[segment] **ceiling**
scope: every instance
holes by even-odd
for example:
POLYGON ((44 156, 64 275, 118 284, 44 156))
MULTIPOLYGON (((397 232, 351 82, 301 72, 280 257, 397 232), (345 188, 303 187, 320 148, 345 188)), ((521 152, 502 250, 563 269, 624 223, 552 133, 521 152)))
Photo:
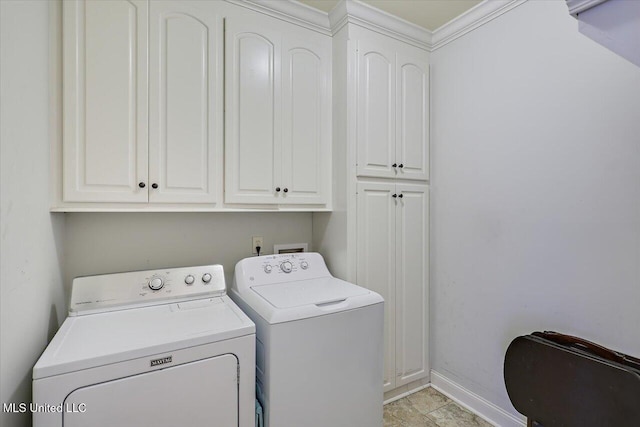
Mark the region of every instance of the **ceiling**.
MULTIPOLYGON (((360 0, 365 3, 408 21, 432 31, 481 2, 481 0, 360 0)), ((338 2, 338 0, 298 0, 303 3, 326 12, 330 11, 338 2)))

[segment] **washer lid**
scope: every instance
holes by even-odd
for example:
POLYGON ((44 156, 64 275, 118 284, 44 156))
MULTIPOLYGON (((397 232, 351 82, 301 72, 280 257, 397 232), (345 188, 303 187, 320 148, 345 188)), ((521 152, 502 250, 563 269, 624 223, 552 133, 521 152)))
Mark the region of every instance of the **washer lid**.
POLYGON ((36 364, 33 370, 33 379, 42 378, 125 361, 230 339, 255 333, 255 325, 227 296, 223 296, 141 308, 137 308, 82 316, 68 317, 36 364))
POLYGON ((288 282, 251 287, 258 294, 276 308, 289 308, 310 305, 321 306, 344 301, 349 298, 370 293, 370 291, 350 283, 331 277, 326 277, 322 278, 294 282, 288 282))
POLYGON ((285 282, 251 287, 249 291, 241 294, 232 289, 231 294, 247 305, 270 324, 282 323, 338 313, 344 311, 362 308, 371 305, 384 303, 382 297, 376 293, 365 288, 331 277, 325 277, 293 282, 285 282))

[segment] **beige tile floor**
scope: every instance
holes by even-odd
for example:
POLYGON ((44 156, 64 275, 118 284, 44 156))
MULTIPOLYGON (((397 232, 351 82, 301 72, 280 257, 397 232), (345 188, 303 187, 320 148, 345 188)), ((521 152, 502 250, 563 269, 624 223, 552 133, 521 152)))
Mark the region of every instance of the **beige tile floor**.
POLYGON ((474 414, 464 409, 434 389, 430 387, 405 397, 384 406, 384 427, 491 427, 492 425, 474 414))

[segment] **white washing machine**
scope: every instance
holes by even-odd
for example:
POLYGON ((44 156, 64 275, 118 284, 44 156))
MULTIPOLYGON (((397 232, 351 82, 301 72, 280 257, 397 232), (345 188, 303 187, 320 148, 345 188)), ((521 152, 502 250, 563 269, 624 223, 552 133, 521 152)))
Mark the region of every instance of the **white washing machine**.
POLYGON ((255 325, 227 296, 222 265, 133 272, 78 278, 73 281, 69 316, 33 368, 33 423, 35 427, 71 426, 78 427, 120 426, 153 427, 197 426, 225 427, 229 426, 254 427, 255 417, 255 325))
POLYGON ((316 253, 295 253, 247 258, 237 264, 230 296, 256 324, 257 350, 256 381, 263 394, 257 396, 263 403, 266 427, 378 427, 383 425, 383 298, 374 292, 333 277, 329 272, 321 255, 316 253))

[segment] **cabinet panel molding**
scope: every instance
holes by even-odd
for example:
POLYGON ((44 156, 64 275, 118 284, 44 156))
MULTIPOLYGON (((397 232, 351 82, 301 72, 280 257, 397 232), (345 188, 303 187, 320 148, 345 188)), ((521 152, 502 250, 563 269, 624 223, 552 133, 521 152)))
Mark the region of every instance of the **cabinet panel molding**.
POLYGON ((394 146, 395 134, 396 83, 395 54, 384 43, 380 45, 364 41, 358 41, 358 77, 357 142, 358 158, 357 173, 361 176, 375 176, 391 178, 395 176, 395 170, 392 166, 395 160, 395 150, 394 146))
POLYGON ((279 184, 280 177, 276 173, 279 169, 280 159, 276 156, 280 149, 280 127, 275 126, 280 119, 281 102, 280 87, 280 37, 276 31, 260 26, 258 22, 252 22, 228 19, 226 23, 226 86, 227 110, 225 178, 226 185, 225 198, 226 203, 278 203, 274 197, 275 189, 279 184))
POLYGON ((429 86, 428 66, 425 60, 420 60, 419 53, 409 56, 398 53, 397 125, 396 146, 396 161, 404 166, 397 169, 397 178, 427 180, 429 176, 429 86))
POLYGON ((396 226, 396 302, 398 307, 396 313, 396 386, 400 386, 428 376, 428 300, 429 258, 428 254, 429 234, 429 195, 427 186, 406 184, 398 184, 395 191, 402 196, 398 204, 396 226))
POLYGON ((150 166, 149 181, 158 187, 149 189, 149 201, 155 203, 207 203, 212 204, 216 202, 216 175, 218 167, 218 147, 222 142, 222 102, 218 99, 222 93, 222 77, 219 65, 222 59, 222 45, 223 33, 222 20, 219 16, 200 13, 197 17, 183 4, 172 2, 152 2, 150 53, 152 64, 150 76, 150 104, 151 108, 149 162, 150 166))
POLYGON ((396 374, 395 370, 396 360, 396 301, 395 288, 396 266, 396 236, 395 202, 393 198, 395 184, 382 183, 380 184, 358 184, 357 239, 357 284, 380 294, 385 299, 384 328, 384 358, 385 362, 384 375, 384 390, 390 390, 396 387, 396 374))
POLYGON ((63 121, 63 201, 68 202, 147 202, 147 193, 138 186, 139 182, 147 182, 147 87, 146 83, 147 61, 146 53, 147 33, 147 2, 116 0, 112 2, 97 2, 77 0, 63 3, 63 121))
POLYGON ((326 204, 329 184, 329 163, 331 118, 329 101, 331 64, 329 44, 315 43, 311 40, 295 40, 283 39, 283 106, 282 184, 289 190, 280 203, 307 203, 326 204))

